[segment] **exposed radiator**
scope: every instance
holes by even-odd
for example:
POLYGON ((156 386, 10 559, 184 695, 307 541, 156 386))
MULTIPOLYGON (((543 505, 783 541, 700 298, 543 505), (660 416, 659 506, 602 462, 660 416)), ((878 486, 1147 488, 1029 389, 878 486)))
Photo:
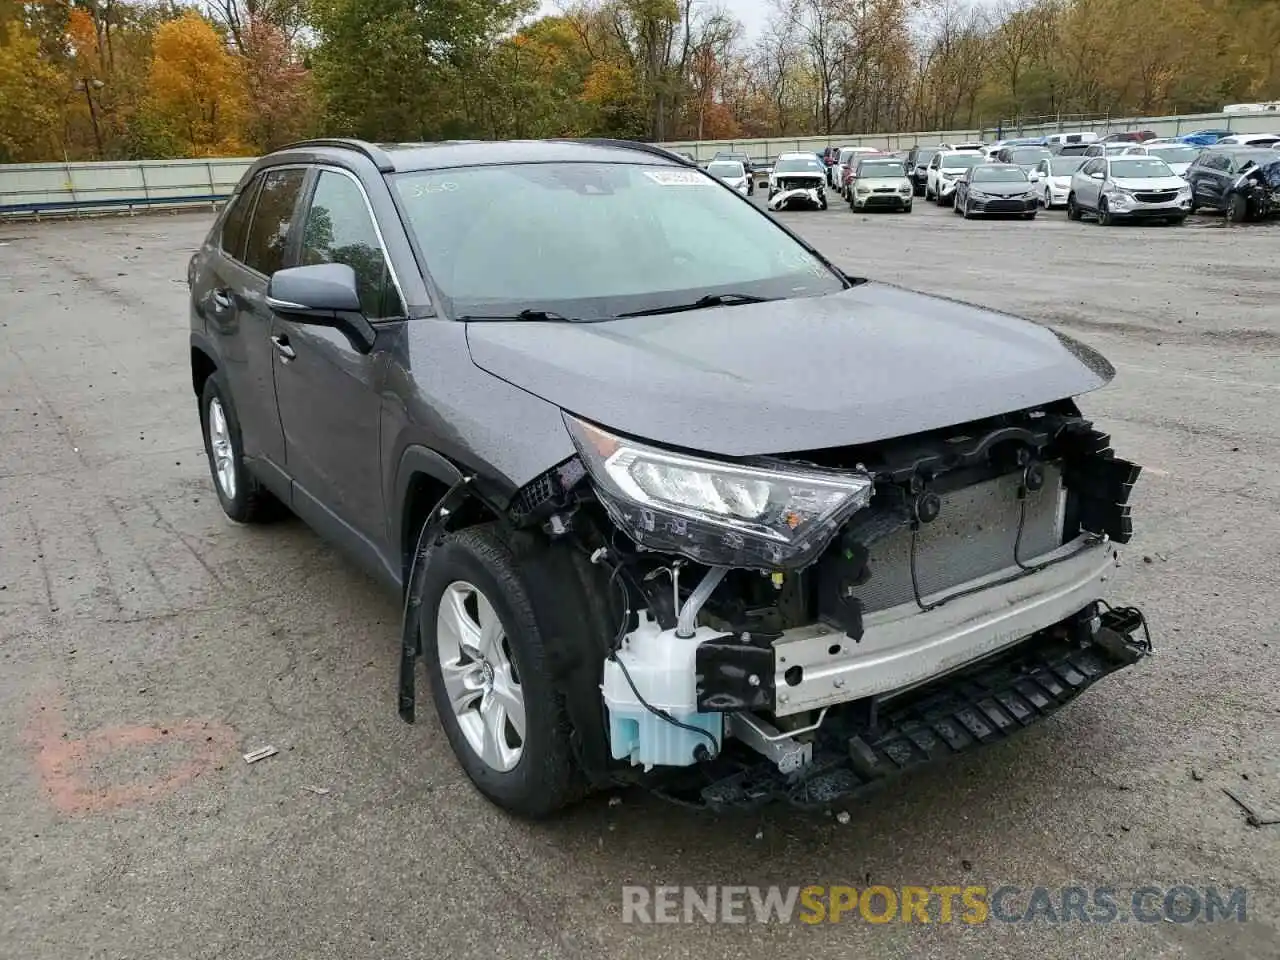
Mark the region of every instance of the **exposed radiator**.
MULTIPOLYGON (((943 494, 941 512, 934 522, 922 525, 916 535, 916 573, 921 595, 926 597, 1014 565, 1014 549, 1020 510, 1017 494, 1020 478, 1016 473, 943 494)), ((911 529, 903 528, 871 545, 869 557, 870 580, 855 590, 866 612, 884 609, 915 600, 910 565, 911 529)), ((1024 564, 1060 545, 1064 497, 1061 473, 1056 467, 1046 466, 1044 488, 1028 495, 1025 522, 1018 555, 1024 564)))

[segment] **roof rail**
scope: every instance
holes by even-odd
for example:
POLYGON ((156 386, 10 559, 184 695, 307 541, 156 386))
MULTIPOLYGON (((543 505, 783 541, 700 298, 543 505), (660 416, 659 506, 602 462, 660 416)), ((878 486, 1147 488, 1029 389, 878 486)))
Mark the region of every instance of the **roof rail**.
POLYGON ((373 143, 353 138, 315 138, 288 144, 276 149, 281 150, 304 149, 310 147, 327 147, 353 150, 362 154, 372 161, 381 173, 393 172, 395 167, 388 153, 373 143))
POLYGON ((626 149, 661 157, 686 166, 696 166, 696 164, 681 155, 656 144, 629 140, 605 138, 555 138, 560 142, 574 143, 626 149))

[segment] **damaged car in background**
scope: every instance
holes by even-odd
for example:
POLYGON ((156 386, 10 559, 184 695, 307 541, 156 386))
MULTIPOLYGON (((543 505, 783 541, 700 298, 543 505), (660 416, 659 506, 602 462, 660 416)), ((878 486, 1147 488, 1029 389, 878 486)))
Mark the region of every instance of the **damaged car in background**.
POLYGON ((781 210, 794 207, 826 210, 828 205, 826 194, 827 175, 824 165, 813 153, 784 153, 777 158, 770 173, 768 189, 768 207, 772 210, 781 210))
POLYGON ((636 784, 674 800, 722 810, 780 800, 820 808, 924 763, 1009 737, 1151 650, 1138 608, 1108 602, 1121 546, 1132 537, 1129 498, 1140 468, 1119 456, 1074 399, 1107 384, 1115 370, 1093 350, 1053 330, 1005 315, 848 276, 802 239, 684 160, 658 147, 604 140, 382 146, 327 139, 293 145, 255 161, 190 265, 192 377, 218 502, 234 521, 264 521, 286 506, 402 595, 399 714, 413 722, 424 676, 444 735, 473 784, 494 803, 526 817, 546 816, 592 791, 636 784))

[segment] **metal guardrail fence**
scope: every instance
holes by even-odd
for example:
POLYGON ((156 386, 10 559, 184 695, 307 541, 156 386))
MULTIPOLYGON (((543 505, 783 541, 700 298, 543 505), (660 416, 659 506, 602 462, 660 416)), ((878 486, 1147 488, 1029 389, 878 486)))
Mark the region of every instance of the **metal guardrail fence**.
POLYGON ((180 207, 213 204, 226 199, 254 158, 215 158, 206 160, 195 159, 44 164, 17 164, 0 166, 0 218, 7 217, 128 212, 158 206, 180 207))
MULTIPOLYGON (((186 207, 214 204, 227 198, 254 157, 168 160, 0 165, 0 218, 54 216, 129 212, 156 207, 186 207)), ((668 142, 665 147, 691 154, 701 163, 711 159, 719 149, 747 153, 756 164, 765 165, 783 151, 819 151, 828 146, 873 146, 890 151, 905 150, 914 145, 973 140, 994 135, 993 128, 906 133, 863 134, 745 140, 668 142)), ((1280 131, 1280 120, 1275 113, 1214 113, 1152 118, 1106 118, 1017 125, 1017 129, 1004 128, 1004 136, 1032 136, 1058 132, 1106 132, 1146 128, 1162 136, 1175 136, 1206 128, 1259 133, 1280 131)))

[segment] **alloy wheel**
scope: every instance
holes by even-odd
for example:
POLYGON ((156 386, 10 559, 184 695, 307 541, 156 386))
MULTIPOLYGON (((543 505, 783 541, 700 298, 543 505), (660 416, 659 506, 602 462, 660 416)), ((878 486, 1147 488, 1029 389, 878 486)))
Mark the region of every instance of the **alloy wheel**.
POLYGON ((210 450, 212 454, 215 477, 222 492, 228 500, 235 500, 237 488, 233 445, 226 415, 219 397, 214 397, 209 402, 206 420, 210 450))
POLYGON ((503 626, 490 600, 473 584, 460 580, 450 583, 441 598, 437 615, 437 651, 448 701, 467 744, 486 765, 499 772, 511 771, 523 756, 527 724, 523 691, 503 626))

